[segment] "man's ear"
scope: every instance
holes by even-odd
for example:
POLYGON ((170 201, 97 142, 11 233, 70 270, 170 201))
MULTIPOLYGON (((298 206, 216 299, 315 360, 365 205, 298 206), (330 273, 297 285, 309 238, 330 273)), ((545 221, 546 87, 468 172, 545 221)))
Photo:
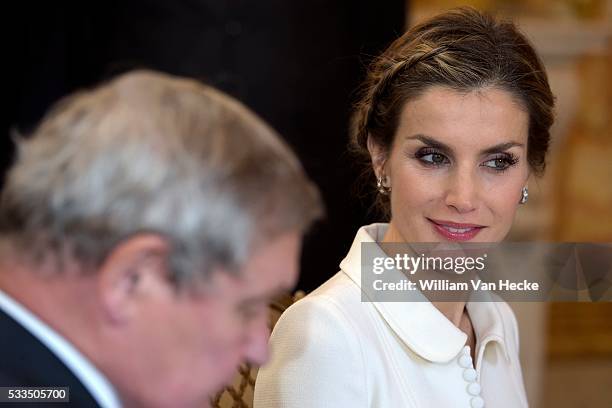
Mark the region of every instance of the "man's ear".
POLYGON ((97 272, 98 282, 98 296, 106 317, 115 324, 122 324, 137 315, 141 301, 149 299, 153 296, 167 296, 172 289, 167 277, 167 263, 170 247, 166 239, 157 234, 138 234, 125 240, 115 247, 107 257, 97 272))
POLYGON ((371 136, 368 136, 367 143, 367 147, 371 158, 372 164, 376 177, 382 177, 384 173, 384 167, 387 156, 386 152, 379 144, 375 142, 371 136))

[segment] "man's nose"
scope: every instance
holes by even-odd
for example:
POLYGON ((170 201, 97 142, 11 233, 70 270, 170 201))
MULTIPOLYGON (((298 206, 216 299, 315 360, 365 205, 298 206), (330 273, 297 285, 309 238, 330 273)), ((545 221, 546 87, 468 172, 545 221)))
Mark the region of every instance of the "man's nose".
POLYGON ((454 209, 456 212, 461 214, 473 211, 477 208, 479 197, 479 184, 476 172, 471 168, 467 166, 457 168, 450 176, 447 182, 445 200, 446 205, 454 209))
POLYGON ((268 326, 267 319, 260 319, 261 321, 251 327, 248 334, 247 341, 245 345, 245 357, 248 362, 259 366, 263 365, 269 360, 270 354, 268 343, 270 335, 270 330, 268 326))

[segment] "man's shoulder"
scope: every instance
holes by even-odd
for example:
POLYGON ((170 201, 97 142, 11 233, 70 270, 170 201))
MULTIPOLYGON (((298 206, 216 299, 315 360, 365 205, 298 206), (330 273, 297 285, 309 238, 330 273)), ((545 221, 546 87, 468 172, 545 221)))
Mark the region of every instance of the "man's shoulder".
POLYGON ((51 351, 46 348, 38 339, 11 317, 0 309, 0 332, 3 334, 0 337, 0 360, 2 360, 2 364, 0 368, 0 375, 3 381, 9 381, 9 378, 16 383, 1 385, 15 385, 26 386, 41 385, 40 380, 46 376, 50 369, 55 372, 58 368, 62 368, 61 364, 51 351))
POLYGON ((96 402, 72 372, 65 366, 63 362, 33 335, 0 308, 0 361, 0 386, 39 387, 69 387, 70 403, 81 404, 94 407, 98 406, 96 402))

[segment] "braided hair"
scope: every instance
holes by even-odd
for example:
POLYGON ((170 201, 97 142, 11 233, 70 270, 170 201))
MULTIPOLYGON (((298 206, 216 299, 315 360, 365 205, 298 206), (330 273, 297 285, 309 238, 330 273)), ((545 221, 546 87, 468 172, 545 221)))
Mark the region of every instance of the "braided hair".
MULTIPOLYGON (((495 87, 509 92, 529 114, 529 127, 527 161, 535 174, 543 174, 550 136, 549 129, 553 122, 553 112, 554 100, 543 65, 530 43, 510 21, 504 21, 469 7, 461 7, 438 15, 412 28, 396 40, 380 55, 371 62, 355 103, 351 120, 350 135, 350 149, 364 161, 366 185, 374 186, 370 153, 367 146, 368 139, 388 154, 392 147, 401 112, 405 103, 418 97, 433 86, 444 86, 460 92, 468 92, 486 87, 495 87)), ((389 196, 378 194, 376 200, 376 205, 383 215, 390 216, 389 196)))

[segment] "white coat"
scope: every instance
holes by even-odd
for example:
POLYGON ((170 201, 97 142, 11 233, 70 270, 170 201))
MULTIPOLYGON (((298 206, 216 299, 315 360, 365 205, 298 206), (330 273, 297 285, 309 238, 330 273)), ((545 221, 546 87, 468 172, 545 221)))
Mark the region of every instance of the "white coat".
POLYGON ((373 224, 359 230, 347 257, 340 264, 341 271, 316 290, 290 307, 277 323, 271 337, 272 358, 268 364, 261 368, 256 379, 254 408, 335 408, 480 407, 509 408, 526 407, 527 403, 518 355, 519 348, 517 323, 509 306, 503 302, 468 302, 466 306, 476 335, 475 366, 465 345, 467 337, 429 302, 361 302, 361 242, 380 242, 387 228, 387 224, 373 224))

